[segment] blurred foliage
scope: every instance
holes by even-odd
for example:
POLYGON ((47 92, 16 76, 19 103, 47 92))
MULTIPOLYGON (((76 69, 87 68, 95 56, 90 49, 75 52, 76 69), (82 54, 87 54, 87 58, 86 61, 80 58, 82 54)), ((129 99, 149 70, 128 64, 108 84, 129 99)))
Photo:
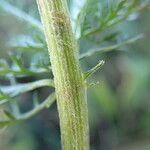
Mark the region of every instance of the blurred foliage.
MULTIPOLYGON (((79 44, 80 53, 79 57, 82 69, 85 70, 85 78, 94 75, 87 80, 88 91, 89 119, 90 124, 91 150, 129 150, 140 149, 149 150, 150 146, 149 142, 150 136, 150 79, 150 57, 149 44, 150 32, 149 28, 150 24, 149 15, 150 2, 147 0, 68 0, 69 9, 74 33, 79 44), (96 71, 102 66, 103 62, 97 63, 101 59, 105 60, 105 64, 102 68, 100 72, 96 71)), ((19 150, 30 149, 34 150, 60 149, 60 139, 58 115, 57 116, 56 105, 50 106, 54 101, 55 97, 53 91, 54 87, 48 53, 41 23, 39 18, 38 11, 35 0, 0 0, 0 86, 0 127, 2 128, 0 132, 0 149, 7 150, 19 150), (21 122, 30 118, 40 112, 38 116, 29 121, 21 122), (49 110, 44 110, 51 106, 49 110)))

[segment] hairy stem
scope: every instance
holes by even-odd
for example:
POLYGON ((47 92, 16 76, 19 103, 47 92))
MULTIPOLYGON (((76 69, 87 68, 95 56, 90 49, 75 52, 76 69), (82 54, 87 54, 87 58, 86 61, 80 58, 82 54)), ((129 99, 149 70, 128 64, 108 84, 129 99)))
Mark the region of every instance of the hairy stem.
POLYGON ((57 102, 59 114, 60 122, 61 133, 62 147, 65 150, 88 150, 89 148, 88 117, 86 97, 86 88, 83 79, 79 64, 78 55, 78 47, 73 34, 67 8, 66 0, 37 0, 40 13, 43 25, 44 25, 44 29, 48 47, 52 66, 52 70, 54 75, 54 79, 56 91, 57 102))

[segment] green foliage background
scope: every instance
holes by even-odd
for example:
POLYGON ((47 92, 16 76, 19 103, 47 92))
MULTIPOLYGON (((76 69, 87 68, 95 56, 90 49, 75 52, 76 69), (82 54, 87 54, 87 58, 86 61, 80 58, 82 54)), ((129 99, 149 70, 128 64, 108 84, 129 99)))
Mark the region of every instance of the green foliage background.
MULTIPOLYGON (((88 90, 89 120, 90 124, 91 149, 94 150, 149 150, 150 148, 150 67, 150 46, 149 42, 150 36, 150 21, 149 0, 143 0, 87 0, 85 4, 83 0, 68 0, 69 8, 71 16, 73 28, 80 47, 80 60, 82 68, 85 72, 94 66, 100 60, 105 60, 105 65, 91 77, 88 80, 90 88, 88 90)), ((20 115, 33 109, 33 104, 38 111, 37 100, 41 104, 54 89, 46 86, 51 86, 52 81, 43 82, 43 79, 48 79, 53 78, 51 71, 47 49, 39 18, 36 2, 35 0, 0 0, 0 90, 1 88, 0 98, 0 127, 4 127, 0 131, 0 149, 7 150, 55 150, 60 149, 60 142, 59 121, 57 111, 56 104, 52 105, 49 109, 45 109, 29 120, 21 122, 18 122, 20 115), (40 86, 34 83, 40 81, 40 86)))

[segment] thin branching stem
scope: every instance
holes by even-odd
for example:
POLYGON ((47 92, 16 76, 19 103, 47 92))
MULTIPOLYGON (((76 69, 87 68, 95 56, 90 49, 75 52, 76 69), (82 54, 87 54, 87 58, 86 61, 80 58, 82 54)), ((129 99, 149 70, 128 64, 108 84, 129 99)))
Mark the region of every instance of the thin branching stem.
POLYGON ((55 93, 53 92, 54 93, 50 94, 51 95, 47 97, 46 100, 45 100, 40 104, 36 105, 32 110, 27 112, 23 114, 20 114, 20 113, 14 116, 10 113, 9 112, 5 112, 4 111, 5 115, 9 118, 3 121, 0 121, 0 128, 4 126, 8 126, 11 125, 16 124, 29 119, 36 115, 40 112, 46 108, 49 108, 55 101, 55 93))
POLYGON ((0 3, 0 8, 4 10, 6 12, 14 16, 18 19, 28 23, 32 26, 40 30, 40 31, 44 31, 43 30, 41 23, 39 21, 32 17, 28 14, 22 11, 16 7, 10 4, 4 0, 2 0, 0 3))
POLYGON ((38 88, 47 86, 52 87, 54 87, 54 83, 53 80, 47 79, 41 79, 41 80, 28 83, 23 84, 19 84, 10 86, 0 86, 0 105, 10 101, 13 98, 22 94, 26 92, 31 91, 38 88))
POLYGON ((85 58, 87 58, 94 55, 98 53, 111 52, 109 51, 117 50, 117 49, 129 44, 133 43, 138 40, 144 37, 143 36, 142 34, 139 35, 124 41, 120 43, 105 47, 97 48, 98 49, 89 50, 86 52, 82 54, 80 54, 79 59, 81 60, 85 58))

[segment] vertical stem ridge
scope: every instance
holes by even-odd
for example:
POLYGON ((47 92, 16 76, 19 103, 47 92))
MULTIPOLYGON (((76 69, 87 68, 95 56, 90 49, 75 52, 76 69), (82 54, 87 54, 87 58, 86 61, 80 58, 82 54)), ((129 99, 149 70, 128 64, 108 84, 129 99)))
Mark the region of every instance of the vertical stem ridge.
POLYGON ((48 47, 54 76, 54 80, 56 89, 56 93, 60 122, 61 134, 62 146, 64 150, 88 150, 89 148, 88 117, 86 97, 86 92, 85 94, 86 89, 83 81, 78 58, 78 47, 73 34, 69 18, 66 0, 37 0, 42 22, 43 24, 48 47))

